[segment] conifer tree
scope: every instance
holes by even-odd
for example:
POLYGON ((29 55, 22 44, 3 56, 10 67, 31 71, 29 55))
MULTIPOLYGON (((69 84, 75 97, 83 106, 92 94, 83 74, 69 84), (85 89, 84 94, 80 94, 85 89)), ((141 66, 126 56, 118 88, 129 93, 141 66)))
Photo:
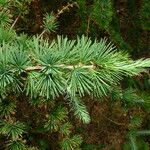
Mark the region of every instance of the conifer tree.
MULTIPOLYGON (((88 37, 84 35, 76 37, 76 39, 70 39, 64 36, 57 36, 57 38, 51 41, 43 35, 48 34, 55 31, 58 28, 57 15, 53 13, 48 14, 48 13, 43 16, 43 33, 29 37, 24 34, 19 34, 13 29, 19 17, 28 13, 28 11, 23 10, 32 2, 27 0, 26 3, 16 0, 14 2, 5 0, 1 0, 0 3, 0 74, 0 140, 3 139, 2 146, 3 149, 18 150, 23 150, 38 149, 38 147, 29 144, 31 139, 30 139, 28 134, 32 134, 33 131, 43 134, 47 134, 57 133, 58 137, 56 143, 58 148, 64 150, 75 150, 80 149, 83 140, 81 135, 75 133, 72 121, 73 120, 87 124, 91 123, 91 117, 84 101, 86 97, 90 97, 91 101, 95 99, 100 100, 105 97, 108 97, 120 84, 123 78, 137 76, 146 71, 150 66, 150 58, 144 59, 144 58, 133 60, 127 52, 119 50, 110 42, 106 38, 98 40, 98 39, 92 40, 88 37), (36 110, 41 109, 43 113, 35 112, 31 115, 40 115, 43 117, 36 116, 36 120, 27 120, 24 122, 17 115, 18 105, 20 98, 24 99, 25 98, 30 110, 30 105, 36 110), (15 7, 17 17, 14 21, 10 11, 13 11, 15 7), (74 117, 70 118, 69 119, 70 115, 74 117)), ((95 1, 99 7, 104 4, 105 8, 109 10, 101 16, 96 13, 98 8, 96 6, 92 15, 95 19, 100 18, 99 25, 106 29, 109 25, 112 18, 111 8, 112 10, 111 1, 108 0, 108 8, 105 1, 95 1), (105 18, 107 18, 107 22, 104 22, 105 18)), ((131 106, 130 100, 131 98, 133 104, 137 97, 129 90, 123 92, 119 99, 123 99, 127 106, 131 106)), ((134 143, 135 139, 135 135, 131 134, 128 136, 133 147, 136 147, 134 143)), ((143 135, 145 131, 137 131, 136 134, 143 135)))

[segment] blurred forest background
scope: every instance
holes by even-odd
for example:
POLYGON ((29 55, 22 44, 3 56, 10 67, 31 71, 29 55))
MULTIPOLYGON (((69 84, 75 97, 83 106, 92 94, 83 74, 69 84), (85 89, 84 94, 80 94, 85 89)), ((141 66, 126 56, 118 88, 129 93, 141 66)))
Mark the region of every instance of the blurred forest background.
POLYGON ((42 1, 36 0, 38 1, 33 1, 27 6, 22 6, 22 10, 17 11, 24 11, 21 13, 28 13, 23 16, 21 16, 18 22, 15 27, 17 28, 18 32, 24 32, 30 35, 40 33, 42 30, 43 16, 45 13, 49 13, 53 12, 54 14, 58 14, 57 17, 59 24, 58 28, 55 33, 61 35, 66 35, 73 39, 76 35, 80 35, 84 34, 89 36, 93 38, 93 39, 97 38, 106 37, 112 41, 121 49, 129 51, 133 56, 138 57, 145 54, 146 55, 148 54, 150 42, 149 38, 150 22, 149 20, 150 14, 149 10, 150 4, 149 0, 100 0, 80 0, 74 1, 60 0, 62 1, 56 0, 51 1, 47 0, 42 1), (59 11, 63 11, 60 14, 59 11))

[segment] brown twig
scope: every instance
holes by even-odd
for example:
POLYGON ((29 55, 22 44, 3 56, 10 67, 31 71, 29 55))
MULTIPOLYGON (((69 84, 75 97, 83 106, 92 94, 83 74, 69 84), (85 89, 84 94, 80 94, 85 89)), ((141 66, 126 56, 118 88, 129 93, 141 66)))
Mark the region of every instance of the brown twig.
POLYGON ((119 123, 103 115, 104 118, 117 125, 121 126, 125 126, 127 125, 123 123, 119 123))
POLYGON ((87 26, 86 35, 88 36, 90 30, 89 29, 90 25, 90 21, 91 19, 89 15, 88 20, 87 24, 88 22, 87 26))
POLYGON ((18 15, 18 16, 13 23, 10 28, 10 30, 13 28, 19 19, 20 17, 20 15, 18 15))
POLYGON ((42 33, 37 37, 39 38, 43 37, 42 36, 46 31, 47 30, 43 30, 42 33))
POLYGON ((73 8, 71 7, 78 6, 77 2, 72 2, 74 3, 68 3, 65 7, 64 5, 60 11, 59 9, 57 15, 56 13, 56 18, 57 18, 63 13, 68 10, 70 10, 70 7, 73 8))
MULTIPOLYGON (((53 67, 63 68, 64 69, 73 70, 75 68, 82 67, 80 68, 91 69, 95 69, 95 67, 92 63, 92 65, 79 65, 81 64, 77 65, 66 65, 62 64, 60 65, 56 65, 53 67)), ((45 67, 41 66, 37 65, 37 66, 28 67, 25 69, 27 72, 34 71, 38 71, 43 69, 45 67)))

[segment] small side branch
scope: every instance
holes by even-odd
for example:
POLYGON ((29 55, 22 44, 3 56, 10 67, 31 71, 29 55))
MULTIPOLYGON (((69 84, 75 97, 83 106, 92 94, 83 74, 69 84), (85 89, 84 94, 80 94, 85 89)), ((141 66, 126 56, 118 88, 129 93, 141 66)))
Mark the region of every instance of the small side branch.
POLYGON ((47 30, 43 30, 41 34, 40 34, 38 38, 41 38, 42 36, 46 31, 47 30))
POLYGON ((15 20, 10 28, 10 30, 13 28, 19 19, 20 17, 20 15, 18 15, 18 16, 15 20))
POLYGON ((68 10, 73 7, 76 6, 77 6, 79 5, 75 2, 71 3, 69 3, 65 6, 63 6, 63 7, 60 11, 59 9, 57 15, 56 13, 56 18, 57 18, 67 10, 68 10))
POLYGON ((126 126, 126 124, 124 123, 120 123, 113 120, 103 115, 104 118, 113 123, 119 126, 126 126))
POLYGON ((88 18, 87 25, 86 33, 87 37, 90 31, 89 28, 90 30, 90 15, 88 18))

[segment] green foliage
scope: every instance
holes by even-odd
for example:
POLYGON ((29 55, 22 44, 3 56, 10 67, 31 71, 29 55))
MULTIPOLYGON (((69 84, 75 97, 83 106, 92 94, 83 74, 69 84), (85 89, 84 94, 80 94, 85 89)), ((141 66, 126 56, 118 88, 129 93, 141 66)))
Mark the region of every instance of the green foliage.
POLYGON ((148 150, 149 148, 149 144, 145 142, 141 139, 138 139, 138 136, 143 136, 150 135, 150 131, 142 130, 144 131, 130 131, 128 135, 128 137, 129 143, 125 144, 123 148, 125 150, 148 150))
POLYGON ((15 112, 16 105, 15 104, 15 103, 7 99, 3 99, 5 100, 1 100, 0 105, 0 112, 1 116, 6 118, 7 117, 8 117, 15 112))
POLYGON ((82 149, 85 150, 100 150, 104 148, 105 148, 105 146, 101 144, 97 145, 95 144, 91 144, 83 143, 82 145, 82 149))
POLYGON ((141 20, 141 24, 143 28, 143 29, 150 30, 150 20, 149 22, 150 14, 150 6, 149 8, 150 4, 150 1, 148 0, 143 0, 143 2, 141 3, 143 3, 142 7, 140 11, 141 20))
POLYGON ((95 37, 99 36, 100 33, 98 33, 102 31, 100 30, 107 30, 109 27, 109 23, 110 25, 113 15, 113 4, 111 0, 97 0, 91 1, 81 0, 77 0, 77 2, 79 6, 78 12, 78 16, 79 16, 81 20, 81 24, 78 30, 78 34, 80 34, 80 35, 84 33, 88 34, 93 37, 95 37), (96 26, 97 24, 100 29, 97 33, 96 29, 96 26))
POLYGON ((121 31, 120 27, 121 29, 120 25, 119 20, 116 15, 118 14, 114 14, 112 19, 111 26, 109 26, 109 28, 107 30, 111 39, 114 43, 116 43, 120 49, 128 51, 126 50, 131 51, 132 51, 132 48, 130 44, 126 42, 122 36, 121 35, 121 31))
POLYGON ((129 108, 130 107, 137 105, 138 105, 142 106, 140 105, 144 104, 144 100, 139 96, 135 93, 137 92, 132 89, 127 89, 123 91, 123 96, 122 94, 123 97, 122 98, 125 106, 129 108))
POLYGON ((145 102, 145 99, 140 96, 142 95, 138 93, 139 91, 132 88, 122 89, 117 87, 112 91, 111 95, 111 99, 114 101, 118 100, 122 100, 121 101, 123 105, 123 109, 124 108, 128 109, 134 106, 144 106, 145 102))
POLYGON ((8 55, 10 55, 9 58, 10 63, 9 63, 12 68, 14 68, 14 71, 20 73, 27 67, 25 66, 29 66, 30 65, 30 61, 26 54, 26 52, 24 51, 22 46, 18 46, 18 48, 16 44, 16 47, 10 47, 11 50, 10 51, 8 55))
POLYGON ((140 95, 145 101, 145 102, 143 106, 144 110, 148 112, 150 111, 150 107, 149 98, 149 93, 145 91, 142 91, 140 94, 140 95))
POLYGON ((133 128, 140 127, 142 123, 142 121, 140 117, 138 116, 133 116, 131 119, 131 127, 133 128))
POLYGON ((94 0, 93 9, 92 13, 93 19, 95 19, 98 24, 100 27, 100 28, 105 29, 107 29, 108 28, 110 23, 112 19, 113 12, 112 1, 110 0, 94 0))
POLYGON ((0 121, 0 133, 9 137, 12 138, 13 141, 17 140, 18 139, 20 138, 18 137, 22 137, 22 134, 25 133, 25 125, 23 123, 17 122, 12 122, 0 121))
MULTIPOLYGON (((6 116, 9 117, 9 121, 1 120, 0 121, 0 134, 6 136, 8 140, 6 146, 5 144, 6 149, 11 150, 26 150, 25 142, 20 138, 22 138, 24 133, 26 132, 25 129, 26 131, 26 126, 22 123, 18 122, 20 121, 15 122, 12 120, 10 120, 10 116, 6 116)), ((11 107, 10 110, 11 112, 11 107)))
POLYGON ((80 146, 82 142, 82 138, 78 135, 76 135, 70 138, 64 138, 62 142, 60 144, 62 150, 79 150, 79 146, 80 146))
POLYGON ((15 140, 11 141, 13 140, 9 141, 8 145, 7 143, 7 148, 5 149, 12 150, 26 150, 26 148, 23 142, 24 141, 18 140, 13 141, 15 140))
POLYGON ((15 15, 23 15, 23 16, 29 13, 29 9, 28 4, 29 4, 34 0, 16 0, 12 1, 13 8, 14 6, 15 8, 15 15))
POLYGON ((8 10, 4 11, 4 10, 0 12, 0 26, 3 27, 9 27, 12 21, 10 18, 11 18, 10 13, 8 10))
POLYGON ((44 30, 50 32, 55 31, 57 29, 58 23, 57 23, 55 15, 52 13, 50 14, 46 14, 44 17, 44 22, 43 20, 44 24, 44 30))
POLYGON ((68 119, 68 115, 67 117, 68 112, 66 108, 61 106, 59 106, 53 109, 51 114, 48 116, 46 117, 48 117, 48 121, 46 121, 46 123, 44 127, 47 131, 53 132, 57 132, 59 133, 61 137, 63 137, 60 142, 60 146, 62 150, 66 150, 75 149, 79 148, 82 142, 82 139, 80 135, 73 135, 75 136, 71 137, 72 124, 71 126, 70 122, 66 122, 68 119))
POLYGON ((3 29, 5 28, 0 27, 0 44, 1 44, 5 43, 3 42, 8 43, 13 41, 11 40, 15 38, 15 34, 17 34, 12 30, 8 30, 10 31, 3 29))
POLYGON ((76 97, 71 97, 67 100, 69 101, 70 105, 74 111, 75 116, 80 117, 78 118, 84 122, 82 123, 90 123, 91 119, 90 120, 90 116, 86 108, 86 107, 80 99, 79 97, 75 96, 76 97))
POLYGON ((59 130, 59 128, 64 121, 65 123, 66 118, 67 120, 67 115, 68 113, 66 109, 67 108, 65 108, 61 106, 60 106, 56 108, 51 112, 53 113, 48 116, 48 121, 46 121, 45 128, 47 130, 51 132, 54 132, 55 130, 55 132, 59 130))
POLYGON ((138 143, 139 147, 137 148, 140 150, 149 150, 149 143, 144 141, 145 140, 139 140, 138 143))
MULTIPOLYGON (((18 63, 20 55, 21 56, 23 56, 23 54, 19 53, 21 54, 14 52, 16 51, 12 51, 15 50, 15 47, 12 48, 12 47, 5 44, 2 45, 4 46, 0 48, 0 55, 1 53, 0 60, 0 78, 1 76, 0 84, 1 88, 0 86, 0 91, 5 93, 5 89, 6 90, 12 86, 13 86, 14 91, 19 91, 21 90, 20 85, 21 84, 17 77, 16 77, 14 73, 21 69, 20 67, 23 67, 26 63, 27 65, 27 62, 26 57, 23 62, 21 60, 19 65, 18 63), (17 70, 15 70, 13 66, 16 65, 17 65, 17 70), (11 69, 13 71, 10 71, 10 67, 11 69), (12 50, 10 50, 7 49, 11 49, 12 50), (6 48, 7 50, 5 51, 6 48), (8 52, 9 51, 9 54, 8 52), (13 62, 10 62, 11 61, 13 62)), ((22 57, 21 59, 23 60, 22 57)))
POLYGON ((69 136, 71 132, 72 127, 71 123, 67 122, 65 123, 60 127, 60 131, 59 131, 62 135, 69 136))
POLYGON ((9 5, 9 1, 7 0, 1 0, 0 3, 0 8, 7 8, 9 5))

